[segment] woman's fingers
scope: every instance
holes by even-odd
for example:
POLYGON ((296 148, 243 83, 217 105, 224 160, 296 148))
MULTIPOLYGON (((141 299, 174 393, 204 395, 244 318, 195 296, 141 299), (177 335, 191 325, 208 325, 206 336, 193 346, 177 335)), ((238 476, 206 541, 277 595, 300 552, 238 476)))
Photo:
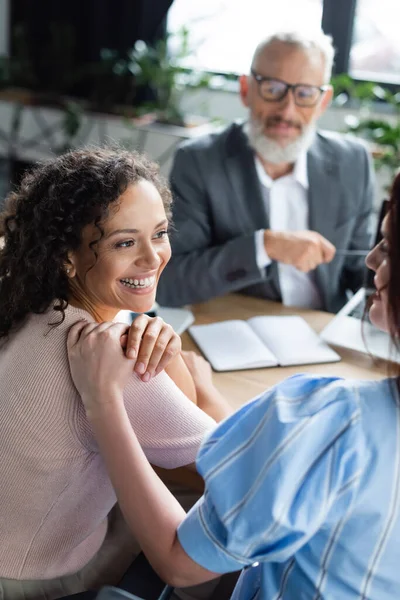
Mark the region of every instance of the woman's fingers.
POLYGON ((165 324, 160 317, 154 317, 156 318, 150 319, 143 333, 135 367, 135 371, 140 375, 147 375, 142 379, 147 382, 150 378, 150 374, 147 371, 149 362, 155 348, 156 354, 165 348, 165 344, 170 340, 165 340, 165 337, 159 338, 165 324))
POLYGON ((70 328, 67 339, 67 347, 70 349, 78 344, 79 341, 83 342, 90 334, 94 334, 90 337, 94 337, 109 330, 113 337, 115 336, 123 339, 127 334, 128 325, 122 323, 106 322, 100 323, 83 321, 79 321, 70 328))
POLYGON ((67 348, 70 350, 76 345, 80 338, 81 333, 85 326, 87 326, 87 321, 85 321, 81 320, 81 321, 76 322, 70 329, 68 333, 67 340, 67 348))
POLYGON ((113 322, 104 322, 102 323, 92 322, 87 324, 87 325, 83 330, 81 334, 82 338, 86 337, 93 332, 95 332, 95 336, 96 335, 107 330, 111 328, 114 324, 113 322))
POLYGON ((90 348, 95 348, 99 343, 99 339, 105 334, 114 339, 118 338, 120 346, 125 349, 125 353, 128 358, 136 358, 134 370, 145 382, 163 370, 168 364, 181 351, 181 340, 170 325, 166 324, 160 317, 151 318, 144 314, 138 316, 129 328, 126 324, 106 322, 100 324, 93 322, 89 323, 82 321, 76 324, 71 328, 68 338, 69 349, 78 345, 80 354, 83 350, 83 342, 87 347, 85 352, 90 351, 90 348))
MULTIPOLYGON (((150 345, 150 340, 148 348, 144 347, 140 351, 140 361, 146 365, 145 373, 142 377, 142 381, 148 381, 153 376, 166 349, 171 339, 170 332, 166 329, 162 328, 159 333, 157 338, 156 338, 152 347, 150 345)), ((153 342, 152 338, 151 342, 153 342)))
POLYGON ((144 332, 151 318, 144 314, 143 314, 136 317, 130 327, 128 333, 128 337, 126 349, 126 357, 133 359, 137 358, 140 346, 144 332))
POLYGON ((154 375, 159 373, 168 363, 171 359, 179 353, 181 345, 180 338, 174 331, 172 327, 164 322, 160 317, 151 318, 146 315, 141 315, 135 319, 131 326, 126 347, 126 355, 129 357, 133 355, 136 359, 135 372, 139 375, 143 381, 147 381, 154 375))
POLYGON ((181 349, 181 339, 174 331, 171 326, 164 324, 164 327, 159 336, 156 342, 151 356, 149 360, 146 372, 150 374, 150 376, 156 375, 164 369, 172 359, 178 355, 181 349))
POLYGON ((122 335, 120 340, 121 344, 121 347, 126 351, 128 340, 128 333, 126 333, 122 335))
POLYGON ((70 349, 78 344, 78 342, 83 341, 90 334, 94 331, 99 333, 108 329, 114 323, 107 322, 100 324, 93 322, 88 323, 85 319, 74 324, 70 329, 67 339, 67 348, 70 349))
POLYGON ((114 337, 115 335, 115 339, 119 339, 120 345, 123 338, 128 336, 129 327, 130 326, 125 323, 117 323, 113 322, 109 323, 110 327, 109 328, 99 329, 99 331, 105 331, 106 329, 110 329, 110 334, 111 332, 114 337))
POLYGON ((181 340, 179 336, 175 335, 175 336, 171 338, 162 355, 154 371, 154 375, 158 375, 161 371, 165 369, 169 362, 178 355, 181 351, 181 340))

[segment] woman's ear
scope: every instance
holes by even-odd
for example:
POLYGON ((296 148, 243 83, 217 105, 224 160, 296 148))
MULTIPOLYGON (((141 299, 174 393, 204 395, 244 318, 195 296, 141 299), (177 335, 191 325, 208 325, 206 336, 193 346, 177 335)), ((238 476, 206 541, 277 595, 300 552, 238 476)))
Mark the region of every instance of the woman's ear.
POLYGON ((68 263, 64 266, 64 270, 66 274, 69 278, 73 278, 75 276, 76 272, 74 267, 69 263, 68 263))
POLYGON ((74 260, 72 254, 68 254, 68 259, 65 263, 64 266, 64 270, 68 277, 71 278, 75 277, 76 273, 76 269, 74 264, 74 260))

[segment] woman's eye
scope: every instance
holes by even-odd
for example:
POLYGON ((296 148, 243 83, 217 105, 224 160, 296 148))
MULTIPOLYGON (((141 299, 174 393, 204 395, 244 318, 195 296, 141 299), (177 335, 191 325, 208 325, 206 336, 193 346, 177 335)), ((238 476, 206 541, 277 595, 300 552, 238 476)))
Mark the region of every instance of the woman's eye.
POLYGON ((161 231, 160 231, 155 234, 155 238, 157 239, 161 239, 169 235, 167 230, 163 230, 161 231))
POLYGON ((134 245, 134 241, 132 240, 125 240, 127 241, 118 242, 116 245, 117 248, 126 248, 130 247, 134 245))

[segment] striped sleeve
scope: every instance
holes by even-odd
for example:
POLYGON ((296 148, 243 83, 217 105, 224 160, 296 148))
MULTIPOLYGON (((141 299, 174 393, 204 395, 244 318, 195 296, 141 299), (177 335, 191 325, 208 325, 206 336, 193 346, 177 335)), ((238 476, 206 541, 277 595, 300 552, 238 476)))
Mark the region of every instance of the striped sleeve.
POLYGON ((337 379, 300 375, 288 379, 270 390, 227 419, 211 433, 203 444, 198 456, 197 467, 205 482, 206 494, 192 509, 178 531, 180 543, 191 558, 204 567, 217 573, 238 570, 257 561, 285 561, 304 545, 326 520, 328 514, 332 517, 336 511, 343 511, 355 497, 363 465, 363 439, 357 388, 337 379))

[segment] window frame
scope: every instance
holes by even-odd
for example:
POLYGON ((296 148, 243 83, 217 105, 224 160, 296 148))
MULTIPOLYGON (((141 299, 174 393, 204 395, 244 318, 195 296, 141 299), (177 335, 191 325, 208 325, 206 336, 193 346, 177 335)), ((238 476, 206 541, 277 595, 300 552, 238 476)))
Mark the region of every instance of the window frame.
MULTIPOLYGON (((353 38, 353 33, 356 15, 357 0, 323 0, 323 9, 321 26, 324 32, 332 36, 333 42, 335 49, 335 60, 333 72, 334 75, 343 74, 349 74, 350 55, 353 38)), ((371 79, 358 78, 351 74, 351 78, 358 83, 372 82, 385 88, 392 92, 397 92, 399 88, 398 83, 376 79, 371 79)), ((386 102, 377 99, 378 103, 386 102)))
POLYGON ((334 72, 336 74, 348 73, 349 69, 349 63, 355 17, 357 0, 323 0, 323 4, 322 21, 321 25, 324 32, 332 36, 334 46, 336 50, 334 72))

